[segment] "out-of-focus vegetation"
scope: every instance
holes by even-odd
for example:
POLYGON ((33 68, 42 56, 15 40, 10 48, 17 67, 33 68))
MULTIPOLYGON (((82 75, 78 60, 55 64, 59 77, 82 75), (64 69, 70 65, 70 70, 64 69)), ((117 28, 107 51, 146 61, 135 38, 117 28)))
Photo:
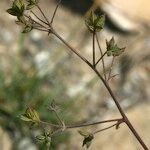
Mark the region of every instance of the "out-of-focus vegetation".
MULTIPOLYGON (((63 120, 67 122, 71 120, 71 116, 67 111, 70 106, 71 102, 65 94, 65 86, 62 81, 60 76, 57 79, 55 71, 49 74, 39 75, 39 74, 34 61, 30 54, 26 55, 24 54, 28 51, 23 47, 24 40, 24 36, 22 34, 21 36, 19 44, 18 52, 16 56, 10 56, 9 64, 11 69, 7 72, 5 68, 1 67, 0 70, 0 123, 4 130, 9 132, 9 133, 13 139, 14 144, 14 149, 18 149, 18 144, 23 138, 28 137, 33 143, 36 142, 33 135, 37 132, 40 132, 39 129, 29 129, 29 126, 22 121, 19 117, 25 110, 29 106, 37 109, 39 113, 41 118, 47 122, 57 123, 56 118, 53 113, 48 111, 47 108, 51 101, 56 98, 56 102, 61 105, 60 115, 63 119, 63 120)), ((69 135, 70 134, 66 133, 58 136, 56 140, 52 141, 52 146, 56 150, 57 145, 64 141, 68 139, 69 135)), ((2 66, 1 64, 0 62, 0 66, 2 66)))

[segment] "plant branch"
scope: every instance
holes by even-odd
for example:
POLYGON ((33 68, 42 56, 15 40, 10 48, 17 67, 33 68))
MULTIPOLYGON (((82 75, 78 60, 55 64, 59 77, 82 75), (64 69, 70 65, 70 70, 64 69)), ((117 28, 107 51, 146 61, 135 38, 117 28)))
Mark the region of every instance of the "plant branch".
POLYGON ((97 32, 96 34, 96 38, 97 42, 100 52, 102 61, 103 71, 105 82, 106 80, 106 71, 105 67, 104 58, 102 57, 103 55, 103 53, 99 42, 97 32))
POLYGON ((59 0, 58 4, 57 4, 53 14, 52 17, 50 24, 52 24, 54 20, 56 13, 60 4, 61 4, 61 0, 59 0))
POLYGON ((42 10, 39 6, 38 4, 36 5, 39 10, 43 16, 44 18, 47 22, 50 28, 50 25, 51 27, 50 23, 42 10))
POLYGON ((119 75, 120 74, 116 74, 111 76, 110 76, 109 80, 110 80, 115 77, 119 75))
MULTIPOLYGON (((104 68, 105 69, 104 62, 103 58, 104 56, 107 52, 106 51, 103 55, 102 53, 99 42, 98 41, 98 36, 97 39, 97 43, 98 43, 101 54, 102 55, 96 63, 95 60, 95 30, 93 33, 93 63, 91 63, 75 49, 67 42, 52 28, 51 24, 53 21, 59 5, 61 3, 58 3, 58 5, 56 7, 51 20, 51 23, 50 23, 42 10, 37 3, 37 5, 36 5, 38 9, 39 10, 46 21, 46 22, 42 20, 37 16, 36 18, 43 23, 49 26, 47 27, 46 27, 42 24, 36 21, 32 18, 29 16, 24 14, 25 17, 28 18, 34 23, 40 26, 36 27, 32 27, 38 30, 44 31, 50 33, 51 33, 55 36, 75 54, 92 69, 99 78, 104 85, 110 95, 122 117, 122 119, 116 120, 114 121, 117 121, 118 122, 114 124, 105 128, 94 132, 94 134, 105 130, 114 127, 112 126, 116 126, 116 130, 122 122, 125 122, 128 127, 138 141, 140 143, 144 150, 148 150, 148 148, 131 123, 126 115, 119 102, 105 78, 106 78, 106 75, 105 70, 104 71, 104 78, 96 68, 96 66, 102 59, 103 66, 103 70, 104 68)), ((65 130, 67 127, 70 128, 74 128, 92 125, 109 122, 113 122, 114 120, 110 120, 92 123, 88 124, 76 125, 68 126, 66 127, 64 123, 61 119, 57 113, 58 112, 54 109, 51 110, 55 112, 57 118, 59 121, 61 125, 52 125, 56 127, 56 126, 60 128, 61 131, 65 130)), ((108 76, 108 80, 110 79, 111 75, 112 68, 114 61, 114 56, 113 58, 108 76)), ((15 2, 14 5, 16 5, 15 2)), ((42 124, 41 124, 42 126, 44 125, 42 124)), ((23 10, 18 10, 21 11, 23 10)), ((17 16, 18 18, 18 13, 17 16)), ((10 9, 9 10, 10 12, 10 9)))
POLYGON ((50 26, 49 25, 49 24, 44 21, 40 18, 31 10, 31 13, 40 21, 46 25, 50 26))
POLYGON ((93 135, 97 134, 98 133, 109 129, 117 125, 119 123, 115 123, 115 124, 109 126, 102 129, 98 130, 94 132, 93 131, 93 135))
POLYGON ((93 47, 93 65, 95 68, 95 34, 96 34, 94 30, 93 33, 93 45, 92 43, 93 47))
POLYGON ((115 58, 114 56, 113 56, 111 64, 109 71, 108 77, 107 81, 109 81, 111 77, 112 70, 115 58))
POLYGON ((128 118, 124 112, 121 106, 113 93, 113 92, 108 84, 105 80, 97 70, 94 65, 94 68, 92 64, 91 66, 91 62, 90 64, 89 61, 85 60, 87 59, 82 56, 73 48, 61 37, 58 35, 60 34, 56 34, 58 33, 54 31, 54 30, 53 28, 52 33, 59 39, 61 40, 59 41, 61 41, 74 53, 86 63, 97 75, 103 83, 106 88, 108 91, 113 100, 117 107, 120 113, 124 120, 124 121, 134 135, 139 142, 143 148, 145 150, 149 150, 148 147, 147 147, 142 139, 134 128, 130 122, 128 118))
POLYGON ((41 27, 45 29, 47 29, 47 27, 46 27, 40 23, 36 21, 31 17, 27 15, 24 14, 25 17, 29 19, 33 22, 35 23, 41 27))
POLYGON ((108 52, 104 52, 104 53, 98 60, 95 65, 96 66, 103 58, 106 54, 108 52))
POLYGON ((116 122, 117 120, 117 122, 123 119, 110 119, 112 120, 107 120, 101 121, 90 123, 81 124, 73 125, 66 125, 67 130, 68 129, 75 128, 79 128, 83 127, 96 125, 105 123, 116 122))
POLYGON ((54 112, 58 120, 61 125, 61 127, 64 127, 64 123, 59 116, 57 112, 58 111, 54 109, 56 108, 50 108, 49 110, 54 112))
POLYGON ((33 28, 40 31, 49 32, 49 30, 38 28, 33 26, 33 28))
POLYGON ((53 28, 51 31, 52 35, 53 34, 61 41, 74 53, 83 61, 91 67, 93 67, 91 63, 83 56, 75 49, 61 37, 53 28))

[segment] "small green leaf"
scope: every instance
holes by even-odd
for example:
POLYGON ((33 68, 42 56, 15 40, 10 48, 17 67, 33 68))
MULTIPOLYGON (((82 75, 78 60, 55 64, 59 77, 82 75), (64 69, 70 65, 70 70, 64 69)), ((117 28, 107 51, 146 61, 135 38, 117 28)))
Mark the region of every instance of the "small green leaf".
POLYGON ((26 25, 22 32, 22 33, 26 33, 30 32, 33 28, 32 26, 28 25, 26 25))
POLYGON ((26 6, 26 10, 28 10, 32 9, 35 5, 36 4, 29 4, 26 6))
POLYGON ((78 132, 81 136, 86 137, 88 137, 90 133, 86 131, 79 130, 78 132))
POLYGON ((43 135, 38 135, 37 137, 36 135, 36 140, 40 141, 38 142, 43 142, 45 140, 45 136, 43 135))
POLYGON ((14 0, 13 5, 13 7, 19 7, 17 8, 22 9, 23 5, 24 7, 23 0, 14 0))
POLYGON ((10 15, 17 16, 18 15, 18 11, 17 13, 14 9, 11 8, 6 10, 10 15))
POLYGON ((20 119, 21 119, 27 122, 31 122, 33 124, 38 124, 40 120, 38 113, 33 109, 32 109, 29 107, 28 107, 25 112, 25 114, 21 115, 20 119))
POLYGON ((104 26, 105 22, 105 16, 103 15, 100 16, 95 14, 94 12, 91 12, 89 16, 85 19, 85 23, 90 32, 98 32, 102 30, 104 26))
POLYGON ((22 0, 15 0, 13 3, 12 7, 8 9, 7 10, 8 13, 14 16, 21 17, 19 16, 23 16, 24 10, 25 8, 22 0))
POLYGON ((28 0, 26 1, 30 4, 27 5, 33 5, 33 7, 38 4, 39 0, 28 0))
POLYGON ((89 136, 84 138, 82 146, 84 147, 85 145, 87 149, 89 148, 92 142, 92 141, 94 138, 93 134, 89 134, 89 136))
POLYGON ((33 120, 29 118, 24 115, 21 115, 20 118, 22 120, 28 122, 32 121, 33 120))
POLYGON ((113 57, 118 56, 124 52, 125 48, 126 47, 122 48, 119 48, 117 44, 115 44, 115 41, 113 36, 110 41, 107 41, 106 39, 107 52, 107 56, 115 56, 113 57))
POLYGON ((78 131, 80 135, 84 137, 84 139, 82 145, 83 147, 86 146, 86 148, 89 148, 91 144, 93 139, 94 139, 94 135, 92 133, 84 131, 78 130, 80 131, 78 131))

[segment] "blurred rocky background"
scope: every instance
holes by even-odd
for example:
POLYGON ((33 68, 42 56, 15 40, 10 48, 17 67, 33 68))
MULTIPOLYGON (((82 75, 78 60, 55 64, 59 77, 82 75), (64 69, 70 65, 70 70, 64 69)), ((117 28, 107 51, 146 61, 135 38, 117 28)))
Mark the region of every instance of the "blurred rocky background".
MULTIPOLYGON (((14 23, 14 18, 6 13, 6 9, 10 7, 12 1, 8 0, 1 0, 0 5, 0 88, 0 150, 35 150, 44 148, 35 141, 34 136, 38 130, 30 130, 28 126, 17 117, 30 105, 37 109, 41 116, 46 121, 56 122, 55 117, 45 109, 53 98, 61 107, 61 117, 68 123, 84 121, 89 121, 102 120, 112 118, 119 116, 117 109, 107 92, 102 84, 88 66, 75 56, 59 41, 52 36, 48 37, 45 33, 34 31, 26 35, 21 34, 21 28, 14 23)), ((150 147, 149 133, 150 129, 149 125, 150 123, 150 74, 150 40, 149 31, 150 17, 149 0, 98 0, 94 1, 90 0, 62 0, 61 4, 54 21, 54 25, 57 30, 71 45, 77 49, 90 60, 92 52, 92 37, 85 27, 84 20, 85 14, 90 10, 95 10, 99 13, 106 13, 106 24, 104 29, 99 36, 102 49, 105 51, 106 47, 105 43, 105 39, 110 39, 113 35, 119 45, 126 48, 125 53, 115 61, 115 66, 113 69, 113 74, 120 74, 113 78, 110 83, 112 88, 131 121, 148 146, 150 147)), ((136 140, 127 128, 122 124, 119 130, 111 129, 97 135, 89 149, 94 150, 130 150, 140 150, 142 149, 136 140)), ((82 149, 82 139, 75 129, 71 131, 56 137, 52 143, 54 150, 67 150, 82 149)), ((53 13, 57 0, 44 0, 40 2, 41 7, 50 18, 53 13)), ((107 61, 107 67, 110 67, 111 57, 107 61)), ((104 126, 97 126, 92 129, 101 128, 104 126)))

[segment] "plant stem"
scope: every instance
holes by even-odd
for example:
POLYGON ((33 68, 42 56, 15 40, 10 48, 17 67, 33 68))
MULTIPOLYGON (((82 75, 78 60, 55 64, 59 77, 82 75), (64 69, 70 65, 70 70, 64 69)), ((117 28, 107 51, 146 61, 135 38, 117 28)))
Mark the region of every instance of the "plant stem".
POLYGON ((53 14, 52 17, 50 24, 52 25, 53 22, 58 8, 61 2, 61 0, 59 0, 58 4, 57 4, 53 14))
MULTIPOLYGON (((119 118, 121 119, 113 119, 100 121, 89 123, 78 124, 70 125, 66 125, 66 129, 80 128, 84 127, 97 125, 102 124, 108 123, 115 122, 123 121, 123 118, 119 118)), ((49 123, 42 121, 39 122, 42 124, 44 124, 52 127, 61 128, 62 126, 54 124, 49 123)))
POLYGON ((68 129, 75 128, 79 128, 83 127, 96 125, 105 123, 116 122, 117 120, 117 122, 123 119, 110 119, 112 120, 107 120, 101 121, 90 123, 81 124, 73 125, 67 125, 66 128, 68 129))
POLYGON ((43 16, 44 18, 47 22, 50 28, 50 25, 51 27, 50 23, 42 10, 39 6, 38 4, 36 5, 39 10, 43 16))
POLYGON ((108 52, 105 52, 98 60, 95 65, 96 66, 103 58, 106 54, 108 52))
POLYGON ((57 112, 57 111, 54 110, 54 112, 57 118, 61 125, 62 126, 64 126, 64 124, 60 117, 59 116, 57 112))
POLYGON ((98 130, 94 132, 93 131, 93 135, 97 134, 98 133, 109 129, 117 125, 117 123, 114 124, 109 126, 102 129, 98 130))
POLYGON ((83 61, 90 66, 93 67, 91 63, 83 56, 75 49, 68 43, 58 34, 57 33, 52 27, 51 32, 53 34, 61 41, 74 53, 83 61))
POLYGON ((36 21, 31 17, 27 15, 23 15, 27 18, 32 20, 30 21, 32 21, 41 27, 45 29, 47 29, 45 26, 40 23, 36 21))
POLYGON ((108 77, 107 81, 109 81, 111 77, 112 70, 115 58, 114 56, 113 56, 111 64, 109 71, 108 77))
POLYGON ((121 106, 116 98, 113 93, 110 87, 107 82, 103 79, 99 72, 94 68, 92 68, 101 80, 105 86, 108 91, 110 95, 114 101, 118 109, 124 120, 124 121, 127 125, 136 138, 139 142, 143 148, 145 150, 149 150, 147 146, 145 144, 142 139, 137 132, 130 122, 128 118, 125 114, 121 106))
MULTIPOLYGON (((103 53, 99 42, 97 32, 96 34, 96 38, 98 46, 100 51, 102 61, 103 71, 105 81, 106 79, 106 72, 105 68, 104 59, 102 56, 103 56, 103 53)), ((104 52, 104 54, 105 54, 105 53, 104 52)))
POLYGON ((93 45, 92 43, 93 47, 93 65, 95 68, 95 31, 93 31, 93 45))
POLYGON ((123 118, 124 121, 134 135, 135 137, 139 142, 143 148, 145 150, 149 150, 148 147, 147 147, 142 139, 134 128, 130 122, 128 118, 125 114, 121 106, 116 98, 113 93, 110 87, 103 77, 101 75, 93 65, 82 56, 78 53, 78 51, 71 46, 60 36, 58 35, 60 34, 56 34, 58 33, 53 30, 55 29, 53 29, 51 30, 54 35, 61 41, 74 53, 81 58, 81 60, 85 62, 97 75, 103 83, 106 88, 107 89, 109 93, 116 105, 120 113, 123 118))
POLYGON ((31 10, 31 13, 40 21, 46 25, 50 26, 49 25, 49 24, 44 21, 40 18, 31 10))

